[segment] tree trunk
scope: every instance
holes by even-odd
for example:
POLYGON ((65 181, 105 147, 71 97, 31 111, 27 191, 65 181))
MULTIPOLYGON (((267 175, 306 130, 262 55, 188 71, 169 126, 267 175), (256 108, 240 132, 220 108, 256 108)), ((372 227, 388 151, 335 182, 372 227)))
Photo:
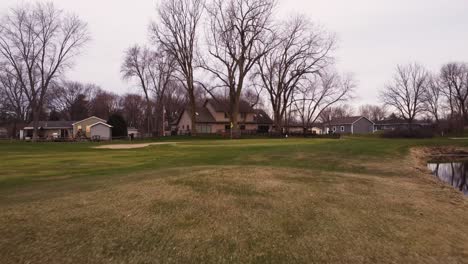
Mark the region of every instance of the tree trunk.
POLYGON ((190 114, 191 122, 191 134, 192 136, 196 136, 197 135, 196 122, 196 104, 195 100, 193 83, 194 82, 190 83, 190 80, 187 84, 189 87, 188 91, 189 95, 189 101, 191 116, 190 114))
POLYGON ((277 111, 275 111, 274 116, 275 130, 276 132, 281 134, 283 129, 282 119, 281 114, 277 111))
POLYGON ((32 140, 33 142, 37 141, 38 137, 38 127, 39 121, 40 109, 35 102, 32 102, 31 105, 31 109, 33 128, 33 135, 32 140))

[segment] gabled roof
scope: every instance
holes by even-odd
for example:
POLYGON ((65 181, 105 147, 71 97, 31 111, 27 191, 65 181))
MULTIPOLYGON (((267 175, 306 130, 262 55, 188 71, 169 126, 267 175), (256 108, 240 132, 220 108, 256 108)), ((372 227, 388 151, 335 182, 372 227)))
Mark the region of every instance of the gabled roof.
POLYGON ((273 122, 271 118, 269 116, 264 110, 260 109, 256 109, 254 110, 255 114, 254 117, 254 121, 259 124, 273 124, 273 122))
MULTIPOLYGON (((224 113, 229 112, 229 106, 230 104, 228 99, 216 99, 218 100, 212 99, 207 99, 205 103, 205 104, 210 103, 213 107, 216 112, 222 112, 224 113)), ((239 105, 239 112, 242 113, 255 113, 255 110, 251 107, 249 103, 243 100, 240 100, 239 105)))
POLYGON ((348 117, 338 118, 331 120, 330 125, 351 125, 364 118, 365 119, 372 123, 375 123, 363 116, 351 116, 353 117, 348 117))
POLYGON ((110 128, 114 127, 104 122, 98 122, 96 123, 95 123, 89 126, 92 127, 93 127, 99 124, 105 125, 106 126, 110 128))
POLYGON ((92 117, 89 117, 85 119, 79 121, 75 121, 72 125, 74 125, 78 123, 80 123, 89 119, 94 118, 99 119, 100 121, 105 123, 107 121, 105 120, 95 116, 90 116, 92 117))
MULTIPOLYGON (((39 121, 38 124, 38 128, 49 129, 56 129, 61 128, 59 129, 73 128, 73 125, 74 121, 39 121)), ((31 122, 24 128, 27 129, 33 129, 34 127, 33 122, 31 122)))
MULTIPOLYGON (((197 106, 196 109, 196 122, 199 123, 215 123, 216 121, 207 108, 203 106, 197 106)), ((186 112, 190 115, 192 114, 187 106, 181 113, 178 118, 176 123, 174 124, 178 124, 184 113, 186 112)))

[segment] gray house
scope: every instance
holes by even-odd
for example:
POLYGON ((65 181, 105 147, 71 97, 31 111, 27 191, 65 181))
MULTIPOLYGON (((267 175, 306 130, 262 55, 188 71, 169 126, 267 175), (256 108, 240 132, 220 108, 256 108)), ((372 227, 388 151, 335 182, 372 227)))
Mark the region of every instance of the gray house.
POLYGON ((361 116, 355 116, 353 117, 349 117, 339 118, 331 120, 328 124, 325 124, 324 128, 326 133, 349 134, 369 134, 374 132, 374 122, 373 122, 365 117, 361 116))

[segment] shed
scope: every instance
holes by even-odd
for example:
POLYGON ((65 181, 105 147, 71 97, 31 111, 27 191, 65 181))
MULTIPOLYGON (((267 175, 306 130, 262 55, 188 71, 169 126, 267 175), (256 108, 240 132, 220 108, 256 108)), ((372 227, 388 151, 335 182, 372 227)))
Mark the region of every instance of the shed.
POLYGON ((109 125, 103 122, 98 122, 96 123, 91 125, 90 128, 90 134, 92 139, 107 140, 111 140, 112 138, 112 126, 109 125))

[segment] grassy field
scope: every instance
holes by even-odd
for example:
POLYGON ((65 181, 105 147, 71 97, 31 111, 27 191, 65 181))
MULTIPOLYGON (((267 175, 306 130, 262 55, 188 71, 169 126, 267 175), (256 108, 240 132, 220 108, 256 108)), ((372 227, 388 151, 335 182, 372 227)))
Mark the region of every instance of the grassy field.
POLYGON ((468 148, 468 140, 433 139, 429 140, 388 140, 373 138, 309 139, 187 140, 170 139, 176 144, 154 146, 138 149, 112 150, 94 149, 96 143, 0 143, 0 263, 324 263, 463 263, 468 261, 468 199, 428 175, 411 149, 452 145, 468 148))

